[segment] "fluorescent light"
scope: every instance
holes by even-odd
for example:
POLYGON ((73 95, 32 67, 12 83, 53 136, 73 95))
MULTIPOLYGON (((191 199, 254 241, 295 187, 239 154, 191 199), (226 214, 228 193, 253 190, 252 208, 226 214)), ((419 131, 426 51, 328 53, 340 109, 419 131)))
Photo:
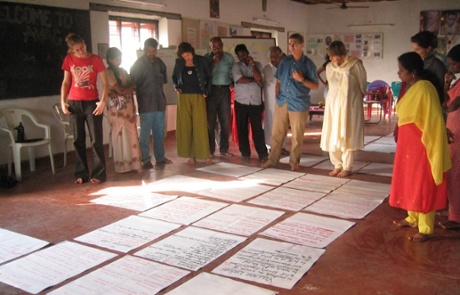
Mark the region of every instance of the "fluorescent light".
POLYGON ((380 23, 382 24, 376 23, 366 23, 368 24, 364 23, 366 24, 349 24, 348 27, 358 27, 375 26, 389 26, 391 27, 395 25, 394 23, 380 23))
POLYGON ((118 0, 119 2, 123 2, 135 4, 146 5, 160 7, 166 7, 166 5, 165 4, 150 2, 147 0, 141 1, 143 0, 118 0))
POLYGON ((279 25, 279 22, 265 17, 263 18, 253 18, 254 21, 260 22, 273 25, 279 25))

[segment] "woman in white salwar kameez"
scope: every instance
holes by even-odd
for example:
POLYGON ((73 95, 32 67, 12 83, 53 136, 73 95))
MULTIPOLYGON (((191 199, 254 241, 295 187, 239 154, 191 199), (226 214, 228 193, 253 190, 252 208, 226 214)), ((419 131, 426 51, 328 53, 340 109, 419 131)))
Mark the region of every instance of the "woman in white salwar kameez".
POLYGON ((348 56, 345 46, 341 41, 333 41, 328 48, 328 54, 331 61, 326 68, 326 75, 329 87, 329 90, 325 100, 325 109, 320 146, 322 150, 329 152, 330 161, 334 165, 334 169, 329 173, 330 176, 347 177, 351 174, 354 157, 354 151, 364 148, 364 124, 363 101, 366 91, 367 75, 361 60, 352 56, 348 56))

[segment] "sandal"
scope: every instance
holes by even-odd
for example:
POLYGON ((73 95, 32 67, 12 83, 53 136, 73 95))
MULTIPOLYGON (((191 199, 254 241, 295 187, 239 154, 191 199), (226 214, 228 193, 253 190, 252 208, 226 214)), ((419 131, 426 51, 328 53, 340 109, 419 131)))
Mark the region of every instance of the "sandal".
POLYGON ((196 164, 196 160, 194 158, 190 158, 187 162, 188 165, 195 165, 196 164))
POLYGON ((209 158, 205 160, 205 164, 208 165, 213 164, 213 160, 210 158, 209 158))

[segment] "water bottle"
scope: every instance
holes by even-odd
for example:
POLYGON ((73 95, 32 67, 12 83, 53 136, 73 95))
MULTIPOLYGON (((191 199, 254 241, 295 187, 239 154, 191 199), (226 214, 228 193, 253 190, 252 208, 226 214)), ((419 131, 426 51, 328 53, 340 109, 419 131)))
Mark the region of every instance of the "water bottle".
POLYGON ((15 127, 15 130, 17 130, 17 142, 24 142, 25 138, 25 134, 24 127, 22 124, 22 122, 21 121, 17 127, 15 127))

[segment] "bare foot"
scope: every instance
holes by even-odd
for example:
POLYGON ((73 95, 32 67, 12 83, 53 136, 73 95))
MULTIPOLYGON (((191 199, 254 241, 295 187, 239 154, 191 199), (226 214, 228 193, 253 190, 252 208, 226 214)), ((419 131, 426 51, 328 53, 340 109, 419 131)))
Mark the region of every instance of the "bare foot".
POLYGON ((83 184, 83 179, 81 178, 77 178, 74 183, 77 184, 83 184))
POLYGON ((205 160, 205 164, 208 165, 213 164, 213 160, 210 158, 209 158, 205 160))
POLYGON ((408 222, 404 219, 401 220, 393 220, 393 224, 397 225, 399 227, 414 227, 414 228, 418 226, 415 224, 410 223, 408 222))
POLYGON ((101 183, 102 181, 98 179, 94 178, 91 178, 90 181, 91 183, 96 185, 101 183))
POLYGON ((351 175, 353 173, 349 170, 342 170, 341 172, 337 174, 337 177, 341 178, 345 178, 351 175))
POLYGON ((340 168, 335 168, 335 169, 330 172, 329 171, 329 176, 336 176, 343 170, 340 168))
POLYGON ((269 161, 271 160, 268 160, 266 161, 260 165, 260 168, 268 168, 273 166, 271 162, 269 161))
POLYGON ((291 166, 291 171, 299 171, 300 170, 300 166, 297 164, 291 166))
POLYGON ((188 165, 195 165, 196 163, 196 162, 195 158, 190 158, 187 162, 188 165))
POLYGON ((450 230, 455 230, 460 229, 460 223, 452 221, 448 221, 444 223, 440 222, 437 224, 440 225, 443 229, 450 230))
POLYGON ((432 236, 434 235, 418 233, 413 236, 408 238, 410 240, 414 242, 423 242, 428 240, 434 237, 432 236))

